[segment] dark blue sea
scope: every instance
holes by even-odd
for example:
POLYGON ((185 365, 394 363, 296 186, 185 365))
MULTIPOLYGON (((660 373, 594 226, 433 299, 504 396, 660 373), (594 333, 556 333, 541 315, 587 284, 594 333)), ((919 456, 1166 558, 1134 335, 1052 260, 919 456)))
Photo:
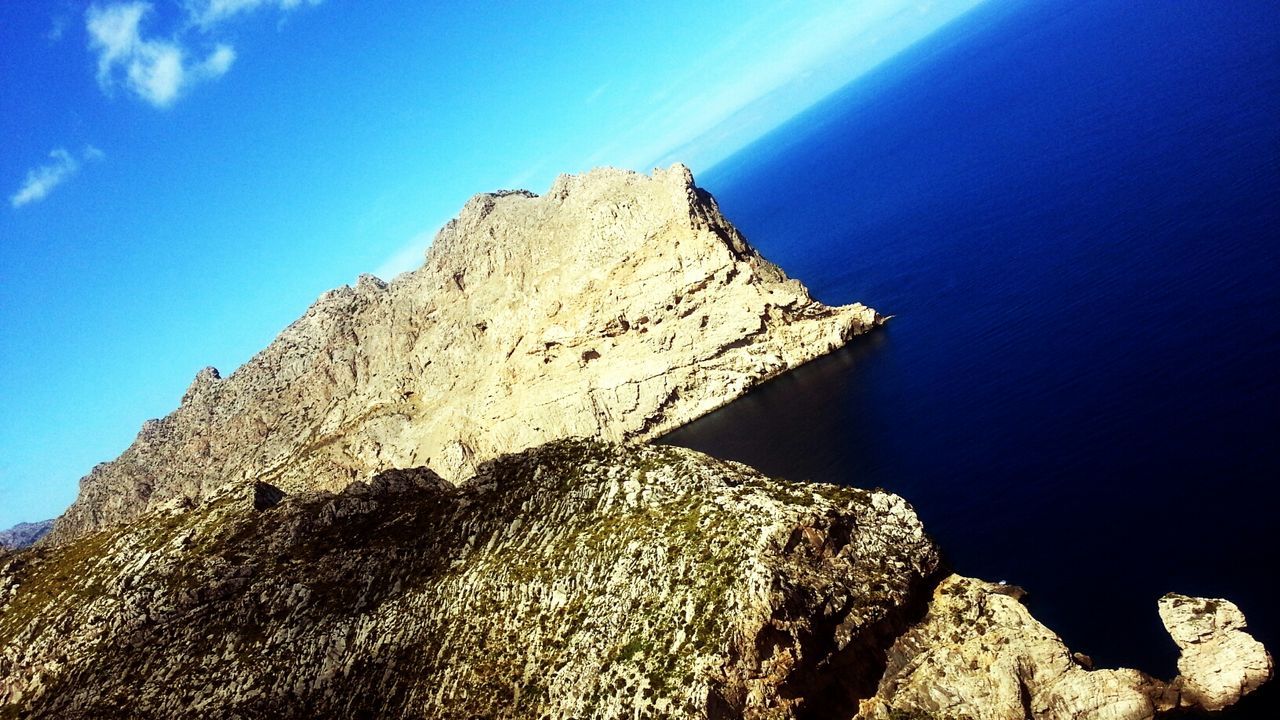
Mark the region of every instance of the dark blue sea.
MULTIPOLYGON (((1280 652, 1280 535, 1276 523, 1280 484, 1280 3, 1245 0, 1014 2, 992 0, 699 178, 753 243, 827 303, 864 302, 894 317, 886 329, 760 388, 743 399, 668 436, 666 441, 745 461, 772 475, 892 490, 910 499, 958 572, 1024 586, 1035 615, 1102 666, 1135 666, 1167 679, 1175 674, 1176 649, 1156 614, 1156 599, 1167 591, 1232 599, 1243 609, 1256 636, 1280 652)), ((1231 716, 1280 717, 1273 687, 1231 716)))

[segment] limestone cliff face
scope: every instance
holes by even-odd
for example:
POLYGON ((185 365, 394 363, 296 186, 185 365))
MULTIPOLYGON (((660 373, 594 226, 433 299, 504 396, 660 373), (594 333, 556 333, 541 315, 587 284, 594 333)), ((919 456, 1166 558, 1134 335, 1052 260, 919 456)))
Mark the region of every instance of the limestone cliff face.
POLYGON ((314 491, 289 496, 267 485, 224 490, 194 510, 153 513, 131 524, 0 559, 0 717, 63 718, 297 717, 799 719, 1143 720, 1179 708, 1220 709, 1259 686, 1272 674, 1271 657, 1244 631, 1244 618, 1231 603, 1170 595, 1160 601, 1160 614, 1183 650, 1179 678, 1166 683, 1134 670, 1096 670, 1027 612, 1016 588, 948 575, 909 504, 888 493, 770 479, 748 468, 677 448, 565 440, 483 464, 474 478, 456 487, 425 468, 388 471, 337 493, 314 491))
POLYGON ((387 468, 428 465, 452 482, 467 477, 488 458, 566 436, 591 436, 614 440, 649 438, 702 415, 780 372, 830 351, 880 321, 873 311, 860 305, 827 308, 751 249, 682 165, 648 176, 608 169, 559 178, 544 197, 518 192, 477 195, 439 232, 422 268, 386 283, 372 276, 326 294, 268 347, 226 379, 211 368, 199 373, 175 413, 146 423, 134 444, 116 460, 100 465, 82 480, 79 499, 57 522, 50 539, 55 543, 123 522, 155 508, 193 505, 225 486, 264 480, 289 491, 339 488, 387 468))

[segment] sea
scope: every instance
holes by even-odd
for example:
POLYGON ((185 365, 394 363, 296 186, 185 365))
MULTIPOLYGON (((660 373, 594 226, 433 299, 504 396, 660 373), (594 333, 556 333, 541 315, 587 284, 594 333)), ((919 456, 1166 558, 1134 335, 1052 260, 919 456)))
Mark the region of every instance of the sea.
MULTIPOLYGON (((909 499, 957 572, 1023 586, 1034 615, 1103 667, 1136 667, 1165 679, 1175 676, 1177 649, 1160 624, 1155 601, 1167 591, 1231 599, 1246 613, 1253 634, 1279 655, 1280 489, 1280 3, 1249 0, 988 1, 697 178, 754 245, 829 305, 862 302, 893 318, 882 330, 764 385, 736 402, 667 436, 663 441, 746 462, 776 477, 891 490, 909 499)), ((1222 717, 1280 717, 1280 692, 1272 686, 1222 717)))

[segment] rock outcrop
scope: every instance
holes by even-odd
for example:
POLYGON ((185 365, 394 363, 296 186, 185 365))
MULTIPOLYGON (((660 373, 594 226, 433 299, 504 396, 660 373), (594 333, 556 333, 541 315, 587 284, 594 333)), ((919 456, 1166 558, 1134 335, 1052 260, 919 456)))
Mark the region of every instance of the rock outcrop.
POLYGON ((91 533, 58 546, 35 547, 0 562, 0 718, 259 717, 718 718, 1138 720, 1179 708, 1218 709, 1261 684, 1271 673, 1270 657, 1243 632, 1244 619, 1229 602, 1167 596, 1160 609, 1183 652, 1182 676, 1167 684, 1134 670, 1094 670, 1028 613, 1017 589, 947 574, 909 504, 889 493, 770 479, 744 466, 676 448, 566 440, 485 463, 474 478, 456 487, 426 468, 387 471, 336 493, 316 491, 284 496, 260 486, 220 493, 196 509, 152 513, 128 526, 91 533))
POLYGON ((1178 685, 1184 704, 1212 710, 1218 710, 1231 706, 1242 696, 1256 689, 1271 678, 1274 668, 1272 659, 1263 646, 1244 631, 1247 627, 1244 615, 1234 604, 1222 599, 1196 598, 1170 593, 1159 600, 1160 617, 1181 651, 1178 665, 1181 681, 1178 685))
POLYGON ((735 399, 755 384, 836 348, 881 321, 873 311, 860 305, 825 307, 751 248, 682 165, 648 176, 608 169, 559 178, 544 197, 514 191, 477 195, 439 232, 422 268, 387 283, 370 276, 326 294, 264 350, 227 378, 211 368, 199 372, 175 413, 146 423, 135 442, 117 460, 97 466, 82 482, 77 502, 58 520, 50 540, 58 543, 167 507, 192 506, 230 484, 261 481, 286 491, 339 488, 388 468, 429 465, 450 481, 462 480, 493 456, 573 435, 622 440, 651 438, 735 399))
POLYGON ((1094 670, 1088 657, 1071 653, 1056 634, 1034 619, 1021 602, 1022 589, 952 575, 937 585, 926 618, 897 639, 888 653, 889 661, 875 697, 862 703, 862 717, 877 720, 904 717, 967 718, 971 720, 1066 720, 1084 718, 1103 720, 1142 720, 1167 712, 1190 709, 1215 711, 1230 706, 1271 677, 1272 661, 1260 643, 1244 632, 1244 616, 1229 602, 1169 595, 1159 601, 1159 613, 1182 651, 1179 677, 1167 683, 1135 670, 1094 670))
POLYGON ((544 198, 523 192, 479 195, 439 233, 423 267, 386 283, 371 276, 328 294, 259 354, 225 380, 212 368, 199 372, 174 414, 148 423, 122 457, 93 469, 48 542, 0 554, 0 718, 230 717, 862 719, 1137 720, 1169 711, 1224 708, 1271 678, 1271 656, 1245 632, 1244 616, 1229 602, 1167 595, 1158 610, 1182 652, 1179 677, 1167 683, 1134 670, 1095 670, 1026 612, 1017 589, 950 575, 908 503, 889 493, 779 480, 687 450, 638 443, 726 403, 765 379, 831 350, 881 321, 865 306, 825 307, 750 248, 681 165, 649 177, 607 169, 559 179, 544 198))
POLYGON ((456 488, 428 469, 395 470, 337 492, 293 494, 267 510, 255 509, 252 494, 225 492, 189 512, 155 512, 129 526, 98 531, 56 546, 32 548, 0 569, 0 712, 38 718, 189 717, 786 718, 851 716, 858 699, 873 693, 888 641, 920 615, 939 556, 907 502, 887 493, 771 480, 748 468, 677 448, 569 440, 485 463, 473 479, 456 488))

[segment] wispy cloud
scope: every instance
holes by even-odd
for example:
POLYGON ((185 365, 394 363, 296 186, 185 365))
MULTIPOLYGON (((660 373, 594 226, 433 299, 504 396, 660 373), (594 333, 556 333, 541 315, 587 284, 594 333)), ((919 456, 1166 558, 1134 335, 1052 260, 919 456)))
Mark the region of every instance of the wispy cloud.
POLYGON ((187 50, 176 41, 143 37, 140 28, 143 18, 152 12, 152 5, 143 1, 105 6, 91 6, 85 15, 90 48, 98 53, 97 79, 101 87, 108 92, 119 83, 155 107, 166 107, 173 103, 185 89, 196 83, 221 77, 229 68, 236 57, 234 51, 229 45, 217 45, 202 61, 189 61, 187 50))
MULTIPOLYGON (((385 280, 389 280, 402 273, 419 268, 424 263, 424 254, 433 241, 439 229, 432 229, 415 234, 408 242, 387 259, 372 273, 385 280)), ((436 228, 441 227, 446 223, 442 222, 436 228)))
POLYGON ((184 5, 186 16, 182 24, 168 36, 157 33, 144 36, 142 25, 154 12, 154 4, 141 0, 90 5, 85 17, 90 49, 97 54, 97 81, 107 94, 120 85, 155 107, 163 108, 171 105, 193 85, 219 78, 229 70, 237 56, 231 44, 220 42, 210 44, 207 37, 222 21, 267 5, 287 11, 303 4, 315 5, 321 0, 189 0, 184 5), (204 31, 204 35, 193 35, 196 28, 204 31))
POLYGON ((287 11, 304 4, 317 6, 322 0, 187 0, 186 7, 193 22, 204 28, 208 28, 235 16, 249 13, 264 7, 274 7, 287 11))
POLYGON ((611 80, 600 85, 591 93, 587 96, 583 102, 584 105, 590 105, 594 103, 603 96, 612 84, 611 80))
POLYGON ((44 199, 52 190, 78 172, 79 163, 64 148, 56 148, 49 154, 53 161, 29 170, 25 180, 20 189, 10 197, 11 206, 15 208, 44 199))
MULTIPOLYGON (((79 172, 81 165, 80 161, 64 148, 56 148, 48 154, 52 161, 29 170, 25 179, 18 191, 10 197, 11 206, 17 208, 30 203, 42 200, 50 194, 54 189, 68 180, 79 172)), ((83 150, 82 159, 89 161, 100 161, 106 157, 100 149, 88 144, 83 150)))

